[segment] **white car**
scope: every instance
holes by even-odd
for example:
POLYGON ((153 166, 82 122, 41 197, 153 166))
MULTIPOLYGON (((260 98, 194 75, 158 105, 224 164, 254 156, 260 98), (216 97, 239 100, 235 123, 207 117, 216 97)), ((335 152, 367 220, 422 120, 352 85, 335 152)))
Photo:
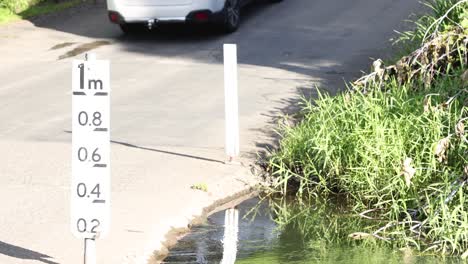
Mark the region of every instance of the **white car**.
MULTIPOLYGON (((253 0, 107 0, 110 21, 119 25, 123 32, 130 33, 145 26, 150 29, 159 23, 172 23, 177 22, 200 23, 211 23, 219 25, 226 32, 233 32, 239 27, 240 19, 240 12, 241 8, 253 0)), ((279 2, 282 0, 269 0, 272 2, 279 2)))

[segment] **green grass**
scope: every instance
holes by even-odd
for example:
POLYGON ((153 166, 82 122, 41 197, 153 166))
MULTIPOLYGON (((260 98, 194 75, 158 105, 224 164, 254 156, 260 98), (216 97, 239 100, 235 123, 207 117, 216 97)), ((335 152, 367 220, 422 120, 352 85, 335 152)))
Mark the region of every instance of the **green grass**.
POLYGON ((10 22, 34 17, 46 14, 57 12, 77 5, 83 2, 82 0, 73 0, 57 3, 54 1, 47 1, 41 2, 35 5, 33 5, 21 11, 16 13, 5 7, 0 7, 0 25, 10 22))
MULTIPOLYGON (((278 131, 282 137, 279 149, 272 154, 269 160, 269 170, 274 179, 273 190, 286 196, 293 192, 298 197, 308 196, 317 197, 344 196, 347 203, 351 204, 353 214, 357 215, 367 210, 371 218, 378 219, 382 226, 371 225, 372 231, 366 230, 374 237, 394 245, 447 254, 462 254, 468 250, 468 153, 466 133, 460 129, 468 123, 468 85, 461 77, 468 67, 462 59, 447 67, 427 86, 423 80, 417 78, 402 84, 391 78, 381 83, 371 83, 364 92, 358 87, 351 87, 349 91, 333 97, 319 92, 319 98, 313 101, 303 100, 302 107, 303 120, 294 126, 281 126, 278 131)), ((414 30, 403 35, 401 41, 408 47, 419 47, 425 36, 463 30, 465 33, 467 28, 461 28, 468 14, 467 1, 437 0, 430 3, 434 13, 419 20, 414 30), (446 14, 448 19, 438 19, 446 14), (458 6, 448 12, 452 5, 458 6)), ((466 47, 460 47, 458 51, 463 59, 467 54, 466 47)))
POLYGON ((21 17, 15 14, 9 9, 2 7, 0 7, 0 25, 3 24, 13 21, 15 21, 21 19, 21 17))
POLYGON ((198 183, 191 185, 191 187, 190 188, 195 190, 199 190, 204 192, 208 192, 208 187, 206 183, 198 183))
MULTIPOLYGON (((413 83, 399 86, 396 81, 387 82, 384 89, 375 89, 365 94, 357 92, 351 96, 344 94, 333 97, 322 94, 314 103, 303 101, 304 120, 295 127, 282 127, 283 138, 280 144, 280 150, 273 154, 270 160, 270 167, 275 180, 275 188, 286 196, 292 189, 300 196, 305 194, 326 195, 342 194, 353 204, 353 212, 357 214, 369 209, 379 212, 378 217, 396 225, 379 235, 389 240, 401 239, 401 246, 411 245, 428 248, 437 240, 439 244, 431 249, 445 251, 456 251, 460 253, 468 248, 468 188, 456 189, 458 185, 453 183, 465 178, 463 170, 468 161, 466 138, 456 135, 455 127, 468 113, 465 103, 468 98, 468 93, 460 88, 464 85, 459 77, 447 76, 438 80, 430 89, 425 89, 422 84, 413 83), (418 229, 418 236, 424 236, 430 243, 415 241, 413 235, 408 233, 408 227, 416 225, 420 222, 424 222, 422 231, 418 229), (436 149, 445 138, 450 138, 450 146, 436 155, 436 149), (406 180, 405 171, 416 170, 410 179, 406 180), (402 166, 407 158, 412 160, 406 169, 402 166), (442 106, 453 97, 447 106, 442 106), (452 191, 457 193, 450 197, 452 191)), ((462 71, 455 71, 452 75, 460 76, 462 71)))
POLYGON ((468 27, 468 2, 465 0, 433 0, 424 2, 424 5, 432 12, 426 15, 420 16, 417 20, 413 21, 415 27, 411 30, 399 33, 399 35, 394 44, 402 44, 398 46, 402 52, 402 54, 407 53, 417 48, 425 41, 424 37, 435 32, 446 32, 454 29, 460 27, 460 26, 466 30, 468 27), (449 12, 449 11, 455 4, 457 6, 449 12), (438 18, 444 18, 437 22, 438 18), (446 13, 447 17, 443 17, 446 13))

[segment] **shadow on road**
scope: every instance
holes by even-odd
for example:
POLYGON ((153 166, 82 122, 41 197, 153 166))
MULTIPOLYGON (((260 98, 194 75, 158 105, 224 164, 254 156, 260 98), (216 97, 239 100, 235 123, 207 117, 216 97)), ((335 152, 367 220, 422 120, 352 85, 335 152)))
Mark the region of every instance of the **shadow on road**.
MULTIPOLYGON (((206 63, 222 64, 222 47, 224 43, 235 43, 239 46, 238 61, 242 64, 274 68, 301 75, 305 77, 324 76, 329 78, 321 78, 320 85, 326 87, 337 84, 336 79, 340 78, 339 87, 333 88, 340 91, 343 87, 342 79, 349 80, 359 75, 361 70, 368 69, 369 57, 380 53, 373 43, 365 44, 362 39, 370 38, 368 26, 360 25, 364 22, 368 24, 378 21, 380 17, 372 14, 368 20, 347 13, 359 11, 360 7, 351 1, 334 0, 330 1, 290 0, 274 5, 269 0, 258 0, 244 8, 242 12, 242 25, 236 33, 224 35, 208 26, 170 25, 162 25, 150 32, 130 36, 122 34, 117 25, 111 24, 108 20, 105 0, 98 0, 96 4, 89 0, 80 6, 65 10, 59 13, 31 19, 35 26, 106 41, 126 52, 164 58, 185 58, 206 63), (353 68, 347 68, 352 62, 353 68), (341 73, 334 76, 329 73, 341 73), (352 18, 358 21, 347 21, 352 18), (345 15, 350 17, 339 19, 345 15), (335 81, 330 83, 331 78, 335 81)), ((380 8, 384 0, 379 0, 375 7, 365 7, 362 13, 374 11, 365 9, 380 8)), ((89 42, 81 45, 93 44, 89 42)), ((384 38, 381 42, 388 41, 384 38)))
MULTIPOLYGON (((209 162, 219 163, 224 164, 224 162, 219 160, 202 157, 183 153, 164 150, 159 149, 140 146, 133 144, 125 142, 113 140, 111 140, 111 143, 127 147, 139 149, 149 151, 155 152, 163 154, 172 155, 187 158, 199 160, 209 162)), ((70 134, 72 133, 72 131, 66 130, 63 132, 70 134)))
MULTIPOLYGON (((91 0, 84 0, 82 4, 75 7, 63 10, 57 13, 48 14, 37 17, 28 18, 36 27, 46 28, 78 35, 93 38, 110 38, 119 41, 150 41, 154 42, 165 41, 202 41, 204 42, 219 38, 223 38, 225 35, 214 27, 207 25, 160 24, 156 25, 151 32, 140 32, 136 34, 125 36, 120 30, 117 25, 111 23, 108 18, 107 9, 105 0, 89 1, 91 0)), ((258 0, 242 9, 242 19, 241 24, 246 26, 251 19, 272 7, 268 0, 258 0)))
POLYGON ((224 164, 224 162, 218 160, 197 156, 186 154, 169 151, 162 150, 158 149, 145 147, 139 146, 133 144, 112 140, 111 139, 111 143, 112 143, 132 148, 136 148, 138 149, 156 152, 164 154, 173 155, 181 157, 189 158, 199 160, 224 164))
MULTIPOLYGON (((322 17, 314 15, 313 8, 320 4, 312 4, 307 0, 284 1, 278 4, 273 4, 267 0, 258 0, 244 8, 242 12, 242 25, 237 32, 230 34, 223 34, 214 28, 207 25, 160 25, 150 32, 145 32, 132 35, 124 35, 117 26, 108 22, 106 5, 103 0, 98 0, 97 4, 89 1, 77 7, 66 10, 59 13, 31 19, 32 23, 37 27, 46 28, 91 38, 109 41, 123 51, 148 56, 168 58, 185 58, 207 63, 222 64, 222 47, 224 43, 235 43, 239 46, 238 60, 241 64, 275 68, 302 75, 306 77, 333 71, 343 72, 345 78, 356 75, 359 71, 358 67, 351 73, 340 69, 343 64, 340 55, 342 49, 344 37, 352 36, 359 26, 347 25, 328 25, 326 20, 322 21, 322 17)), ((351 4, 347 3, 330 9, 338 11, 345 9, 351 4)), ((88 45, 93 42, 81 44, 88 45)), ((81 54, 77 52, 75 56, 81 54)), ((342 2, 337 0, 333 2, 342 2)))
MULTIPOLYGON (((256 69, 260 68, 271 70, 276 73, 274 81, 295 85, 297 96, 270 103, 280 103, 281 107, 262 114, 272 117, 269 125, 275 125, 279 116, 296 112, 302 96, 309 98, 315 96, 315 86, 331 88, 327 92, 333 94, 344 89, 346 80, 351 80, 361 75, 361 71, 369 69, 370 59, 392 54, 388 38, 394 36, 393 30, 401 25, 401 21, 407 18, 411 11, 420 6, 417 0, 368 0, 356 1, 334 0, 287 0, 277 4, 272 4, 267 0, 259 0, 245 8, 242 13, 243 22, 239 30, 233 34, 223 35, 208 27, 177 25, 160 26, 151 32, 127 37, 121 33, 119 27, 108 22, 106 6, 104 0, 98 0, 97 5, 89 2, 57 14, 30 20, 35 26, 92 38, 90 42, 99 40, 107 41, 119 51, 116 57, 123 57, 120 52, 148 57, 158 60, 175 58, 211 64, 221 64, 223 59, 222 47, 224 43, 236 43, 238 47, 238 62, 246 66, 256 66, 251 75, 263 78, 256 69)), ((257 142, 257 146, 268 151, 272 146, 264 142, 257 142)), ((279 86, 273 85, 271 93, 281 93, 279 86)), ((267 128, 270 137, 278 139, 277 135, 267 128)), ((140 67, 136 60, 133 67, 140 67)))
POLYGON ((0 254, 1 254, 15 258, 26 260, 35 260, 43 263, 50 264, 59 264, 59 263, 49 260, 49 259, 53 257, 34 251, 24 248, 16 246, 0 241, 0 254))

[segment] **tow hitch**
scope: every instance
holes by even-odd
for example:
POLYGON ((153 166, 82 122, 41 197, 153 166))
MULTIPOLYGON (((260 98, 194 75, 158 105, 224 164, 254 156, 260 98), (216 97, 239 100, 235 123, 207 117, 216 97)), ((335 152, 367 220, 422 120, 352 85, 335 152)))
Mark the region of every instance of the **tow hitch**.
POLYGON ((147 25, 149 30, 152 30, 153 26, 154 27, 156 20, 154 19, 150 19, 149 21, 148 19, 147 25))

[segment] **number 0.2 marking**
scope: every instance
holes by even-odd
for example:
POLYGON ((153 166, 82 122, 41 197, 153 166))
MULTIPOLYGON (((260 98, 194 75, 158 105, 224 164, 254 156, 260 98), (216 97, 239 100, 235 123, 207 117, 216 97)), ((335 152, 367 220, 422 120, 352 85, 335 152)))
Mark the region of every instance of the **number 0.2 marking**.
MULTIPOLYGON (((77 231, 81 233, 83 233, 87 231, 88 229, 86 220, 82 218, 79 218, 77 221, 77 231)), ((90 230, 91 233, 95 233, 97 232, 96 227, 97 229, 100 225, 100 221, 96 219, 92 219, 91 222, 91 226, 92 226, 90 230)))

